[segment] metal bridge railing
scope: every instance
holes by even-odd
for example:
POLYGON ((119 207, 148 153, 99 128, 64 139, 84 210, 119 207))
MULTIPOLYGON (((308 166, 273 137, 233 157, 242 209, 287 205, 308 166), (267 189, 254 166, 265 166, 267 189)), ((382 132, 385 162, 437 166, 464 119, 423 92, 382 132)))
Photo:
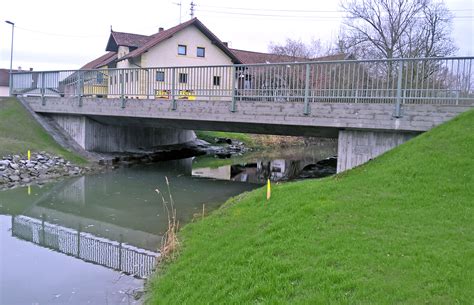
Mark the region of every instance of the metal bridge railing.
POLYGON ((92 96, 105 98, 138 99, 170 100, 174 110, 180 100, 228 100, 232 105, 231 109, 236 110, 235 103, 247 101, 292 102, 304 103, 305 113, 309 112, 309 104, 319 102, 340 103, 389 103, 395 105, 395 115, 399 115, 399 109, 402 104, 429 104, 470 105, 474 104, 474 57, 454 57, 450 58, 430 58, 371 60, 316 61, 301 63, 172 67, 82 70, 26 72, 13 73, 12 93, 32 96, 51 97, 58 96, 77 97, 92 96))

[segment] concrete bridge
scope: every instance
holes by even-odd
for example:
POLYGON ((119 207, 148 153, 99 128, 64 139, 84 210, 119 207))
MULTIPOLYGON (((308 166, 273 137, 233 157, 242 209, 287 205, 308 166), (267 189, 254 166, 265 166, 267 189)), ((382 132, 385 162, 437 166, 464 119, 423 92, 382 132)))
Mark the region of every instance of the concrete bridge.
POLYGON ((84 149, 91 151, 120 151, 152 146, 181 143, 193 140, 193 130, 214 130, 285 135, 329 137, 338 138, 338 172, 357 166, 413 137, 446 121, 474 106, 474 57, 439 58, 316 62, 252 65, 140 68, 14 73, 13 78, 13 91, 32 111, 51 118, 84 149))

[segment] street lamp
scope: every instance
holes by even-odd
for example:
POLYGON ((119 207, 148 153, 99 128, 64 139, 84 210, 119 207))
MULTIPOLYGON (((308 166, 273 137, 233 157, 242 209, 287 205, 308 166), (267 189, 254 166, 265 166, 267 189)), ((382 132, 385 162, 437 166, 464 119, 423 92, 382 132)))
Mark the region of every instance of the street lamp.
POLYGON ((13 54, 13 50, 14 32, 14 23, 10 21, 7 20, 5 21, 8 25, 9 23, 12 27, 12 31, 11 48, 10 66, 9 81, 9 95, 12 96, 12 79, 13 81, 12 74, 12 68, 13 54))

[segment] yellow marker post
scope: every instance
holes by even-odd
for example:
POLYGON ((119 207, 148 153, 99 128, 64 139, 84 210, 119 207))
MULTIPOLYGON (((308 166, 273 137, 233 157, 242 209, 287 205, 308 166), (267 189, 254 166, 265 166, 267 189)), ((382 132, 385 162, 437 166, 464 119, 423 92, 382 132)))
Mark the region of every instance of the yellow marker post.
POLYGON ((29 149, 27 153, 28 159, 29 162, 31 159, 31 153, 29 149))
POLYGON ((270 179, 267 179, 267 200, 269 200, 271 196, 271 184, 270 179))
POLYGON ((32 186, 28 185, 28 189, 27 192, 28 190, 28 195, 31 195, 31 187, 32 186))

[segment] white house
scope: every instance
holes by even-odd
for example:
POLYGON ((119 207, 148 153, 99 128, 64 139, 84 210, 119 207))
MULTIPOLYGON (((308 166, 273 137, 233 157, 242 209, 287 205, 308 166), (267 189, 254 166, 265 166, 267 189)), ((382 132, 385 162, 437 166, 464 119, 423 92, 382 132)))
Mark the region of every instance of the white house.
MULTIPOLYGON (((262 64, 284 62, 303 62, 311 59, 282 55, 231 49, 215 35, 214 35, 197 17, 166 30, 160 27, 159 32, 149 36, 130 33, 111 31, 106 48, 107 53, 83 66, 81 70, 104 69, 100 72, 94 71, 84 72, 81 79, 72 81, 70 85, 77 87, 75 82, 82 82, 84 86, 84 95, 92 95, 114 97, 124 96, 128 98, 191 99, 200 98, 218 99, 222 97, 230 97, 235 89, 247 89, 258 88, 263 84, 258 84, 256 80, 261 80, 257 70, 250 72, 245 68, 240 71, 235 72, 230 65, 235 64, 262 64), (195 66, 208 66, 199 69, 195 66)), ((340 54, 311 60, 323 60, 344 59, 344 55, 340 54)))

